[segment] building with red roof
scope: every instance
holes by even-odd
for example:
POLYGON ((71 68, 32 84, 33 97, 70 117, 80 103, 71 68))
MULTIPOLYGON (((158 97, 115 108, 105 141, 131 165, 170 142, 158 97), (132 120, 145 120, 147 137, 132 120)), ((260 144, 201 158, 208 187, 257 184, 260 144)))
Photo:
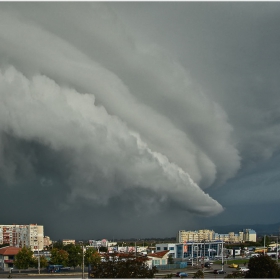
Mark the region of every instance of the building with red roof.
POLYGON ((8 246, 6 247, 0 248, 0 270, 9 271, 11 267, 13 269, 15 257, 21 249, 22 248, 8 246))
POLYGON ((169 250, 164 250, 166 251, 154 252, 156 253, 151 253, 147 255, 150 260, 152 261, 152 266, 162 265, 166 265, 168 264, 168 260, 169 250))

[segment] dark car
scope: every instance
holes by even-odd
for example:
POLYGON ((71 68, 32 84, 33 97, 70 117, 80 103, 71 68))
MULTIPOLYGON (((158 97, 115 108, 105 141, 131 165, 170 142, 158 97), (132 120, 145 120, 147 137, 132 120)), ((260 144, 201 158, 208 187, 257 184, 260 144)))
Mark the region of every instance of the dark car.
POLYGON ((176 277, 182 277, 180 278, 187 277, 188 277, 188 274, 185 272, 177 272, 176 275, 176 277))
POLYGON ((217 269, 212 272, 215 274, 225 274, 227 273, 223 270, 217 270, 217 269))
POLYGON ((204 267, 209 268, 211 267, 211 263, 210 262, 206 262, 204 265, 204 267))

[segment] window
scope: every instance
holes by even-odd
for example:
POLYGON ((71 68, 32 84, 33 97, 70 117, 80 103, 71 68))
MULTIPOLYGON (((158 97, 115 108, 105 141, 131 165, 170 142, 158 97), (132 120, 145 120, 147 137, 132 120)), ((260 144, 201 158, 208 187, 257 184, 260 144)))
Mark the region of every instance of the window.
POLYGON ((159 265, 160 264, 160 260, 153 260, 153 264, 155 265, 159 265))
POLYGON ((167 250, 167 247, 164 247, 164 250, 167 250))
POLYGON ((160 251, 162 249, 159 247, 157 247, 157 250, 160 251))
POLYGON ((174 247, 169 247, 169 250, 174 250, 174 247))

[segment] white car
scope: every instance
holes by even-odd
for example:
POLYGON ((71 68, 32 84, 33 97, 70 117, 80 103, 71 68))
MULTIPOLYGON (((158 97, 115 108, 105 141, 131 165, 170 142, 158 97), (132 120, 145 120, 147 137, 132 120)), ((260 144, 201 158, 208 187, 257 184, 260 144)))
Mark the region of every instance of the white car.
POLYGON ((249 270, 249 269, 245 267, 239 267, 238 270, 244 272, 250 271, 249 270))

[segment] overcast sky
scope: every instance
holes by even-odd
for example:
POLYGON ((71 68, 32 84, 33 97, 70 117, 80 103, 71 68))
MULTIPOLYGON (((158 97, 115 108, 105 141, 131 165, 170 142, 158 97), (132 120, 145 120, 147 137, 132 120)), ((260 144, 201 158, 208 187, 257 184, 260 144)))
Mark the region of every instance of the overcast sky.
POLYGON ((279 223, 280 176, 279 172, 280 156, 280 32, 280 3, 274 2, 78 2, 28 2, 0 2, 0 183, 1 201, 0 224, 25 224, 36 223, 45 226, 45 234, 54 240, 66 238, 80 239, 168 237, 175 236, 180 229, 195 230, 220 225, 266 223, 279 223))

